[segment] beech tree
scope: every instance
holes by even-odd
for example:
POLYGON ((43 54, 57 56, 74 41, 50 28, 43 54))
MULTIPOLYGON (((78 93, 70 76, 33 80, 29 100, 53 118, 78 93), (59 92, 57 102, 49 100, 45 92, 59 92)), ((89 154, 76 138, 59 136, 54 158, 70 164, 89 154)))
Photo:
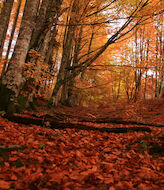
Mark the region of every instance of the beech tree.
MULTIPOLYGON (((4 58, 4 62, 2 71, 1 76, 2 78, 3 76, 4 75, 8 64, 9 57, 10 51, 11 53, 12 44, 14 37, 17 25, 18 25, 20 17, 19 13, 21 8, 22 3, 21 2, 23 1, 19 0, 17 3, 17 4, 14 8, 14 6, 13 4, 13 9, 15 8, 16 10, 15 13, 11 13, 11 17, 13 17, 12 20, 13 18, 13 23, 11 31, 11 34, 9 38, 9 41, 5 57, 4 58)), ((23 10, 23 7, 22 8, 23 10)))
POLYGON ((2 55, 2 53, 5 39, 8 26, 10 17, 11 11, 13 4, 14 0, 6 0, 4 3, 2 11, 0 15, 0 58, 2 55))
MULTIPOLYGON (((14 103, 16 106, 17 102, 17 98, 19 94, 21 87, 24 81, 23 79, 22 72, 23 65, 25 61, 26 57, 28 51, 31 38, 33 30, 35 26, 36 21, 36 17, 40 1, 38 0, 33 1, 29 0, 27 0, 26 3, 24 13, 20 30, 18 38, 16 44, 15 49, 9 64, 6 72, 2 80, 3 85, 5 85, 7 89, 10 89, 13 93, 13 94, 9 96, 10 101, 14 103)), ((5 96, 5 94, 0 94, 3 96, 5 96)))
POLYGON ((61 12, 60 8, 62 3, 62 0, 54 1, 56 0, 46 0, 42 2, 41 7, 38 14, 37 19, 36 25, 33 32, 30 44, 29 50, 32 49, 36 50, 43 58, 48 64, 50 57, 52 53, 52 48, 55 44, 55 38, 57 34, 56 24, 57 24, 59 16, 60 16, 61 12))
MULTIPOLYGON (((38 82, 35 77, 40 78, 42 78, 38 75, 42 75, 41 72, 37 72, 38 68, 40 68, 40 64, 44 65, 47 69, 46 72, 49 73, 51 68, 53 64, 52 60, 53 54, 53 50, 57 45, 58 47, 58 43, 56 40, 57 30, 57 26, 58 20, 63 11, 62 9, 61 11, 62 0, 54 1, 56 0, 46 0, 42 2, 36 21, 37 19, 36 25, 33 32, 30 44, 28 53, 26 58, 26 62, 29 63, 33 62, 33 64, 35 64, 36 73, 32 76, 30 76, 30 79, 35 80, 34 85, 37 86, 37 90, 33 91, 29 92, 29 97, 33 97, 36 92, 42 91, 39 89, 42 89, 43 85, 41 87, 40 81, 38 82), (31 58, 31 54, 35 54, 32 56, 31 58)), ((45 84, 47 81, 47 77, 45 77, 45 84)), ((28 69, 30 69, 31 65, 30 63, 28 69)), ((29 77, 27 74, 27 81, 29 77)))
MULTIPOLYGON (((2 82, 6 87, 6 88, 11 90, 14 94, 8 99, 15 104, 17 104, 17 99, 23 85, 26 85, 25 80, 29 80, 23 76, 23 72, 24 62, 29 61, 29 55, 31 50, 34 49, 41 57, 43 62, 48 64, 51 59, 53 55, 53 49, 57 44, 56 40, 57 30, 57 25, 58 19, 64 10, 61 10, 60 7, 62 3, 62 0, 54 1, 47 0, 43 1, 37 0, 31 2, 27 0, 26 3, 22 21, 19 34, 13 54, 11 58, 6 71, 6 64, 3 68, 2 82)), ((20 10, 17 10, 17 14, 18 12, 20 10)), ((8 43, 11 44, 11 41, 8 43)), ((12 34, 13 36, 13 31, 12 34)))

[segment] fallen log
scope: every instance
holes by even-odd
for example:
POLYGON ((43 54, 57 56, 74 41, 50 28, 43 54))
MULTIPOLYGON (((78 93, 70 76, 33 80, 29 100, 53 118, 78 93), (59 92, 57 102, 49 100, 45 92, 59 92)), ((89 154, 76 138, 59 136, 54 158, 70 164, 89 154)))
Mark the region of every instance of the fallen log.
POLYGON ((89 120, 80 120, 80 122, 85 122, 100 123, 98 124, 105 123, 103 124, 108 123, 116 124, 131 125, 140 125, 149 126, 160 127, 164 127, 164 126, 163 124, 151 123, 146 123, 134 121, 126 121, 119 118, 120 119, 116 118, 112 119, 100 118, 102 119, 93 120, 95 121, 91 120, 93 121, 89 120))
MULTIPOLYGON (((105 124, 109 123, 114 124, 131 125, 140 125, 147 126, 162 127, 160 128, 164 127, 164 124, 152 123, 146 123, 135 121, 127 121, 123 120, 120 118, 114 118, 110 119, 105 117, 105 118, 92 119, 88 119, 76 118, 79 122, 88 122, 101 124, 105 124)), ((48 119, 57 121, 61 121, 62 119, 61 120, 62 117, 60 117, 60 119, 58 119, 59 115, 59 113, 56 118, 56 115, 54 116, 48 114, 40 116, 38 116, 34 114, 31 115, 37 118, 37 119, 41 119, 42 118, 44 120, 48 119)), ((69 117, 65 117, 69 115, 66 115, 62 114, 61 116, 63 116, 63 119, 66 119, 69 117)))
POLYGON ((6 118, 10 121, 14 122, 28 125, 30 124, 42 126, 54 129, 64 129, 68 128, 71 129, 84 130, 88 130, 104 132, 113 133, 119 133, 136 132, 149 132, 153 131, 149 128, 147 127, 123 127, 109 128, 105 127, 101 128, 88 126, 83 124, 79 124, 69 123, 60 122, 50 119, 52 120, 45 120, 38 118, 30 118, 13 115, 9 115, 11 116, 6 116, 6 118))

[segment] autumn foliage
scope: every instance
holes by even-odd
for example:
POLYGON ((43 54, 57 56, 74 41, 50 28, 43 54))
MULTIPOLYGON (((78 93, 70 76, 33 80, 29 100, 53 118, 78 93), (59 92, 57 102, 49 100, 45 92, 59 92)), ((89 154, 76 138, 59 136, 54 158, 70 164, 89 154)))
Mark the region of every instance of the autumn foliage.
POLYGON ((164 182, 164 121, 164 43, 163 10, 164 2, 159 0, 38 0, 2 0, 0 4, 0 130, 0 189, 29 190, 162 190, 164 182))
MULTIPOLYGON (((151 127, 152 133, 133 132, 119 134, 103 132, 72 129, 50 129, 48 125, 43 127, 34 125, 24 125, 11 122, 3 118, 0 118, 1 123, 0 142, 0 162, 1 166, 0 175, 0 188, 3 189, 91 189, 117 190, 122 189, 161 189, 163 182, 163 154, 159 148, 163 142, 163 137, 162 128, 151 127)), ((72 109, 73 108, 60 107, 55 110, 53 114, 64 119, 66 123, 75 123, 84 124, 87 126, 115 128, 116 124, 98 124, 90 122, 78 122, 82 119, 90 119, 92 122, 96 118, 108 117, 117 118, 121 117, 128 120, 133 117, 138 120, 163 123, 163 106, 158 107, 162 102, 156 102, 156 106, 149 102, 143 106, 130 105, 125 107, 113 107, 102 110, 98 110, 80 108, 72 109)), ((31 117, 32 112, 26 112, 23 117, 31 117)), ((44 115, 44 112, 39 112, 38 116, 44 115)), ((37 109, 44 109, 42 106, 37 109)), ((123 127, 123 125, 118 126, 123 127)))

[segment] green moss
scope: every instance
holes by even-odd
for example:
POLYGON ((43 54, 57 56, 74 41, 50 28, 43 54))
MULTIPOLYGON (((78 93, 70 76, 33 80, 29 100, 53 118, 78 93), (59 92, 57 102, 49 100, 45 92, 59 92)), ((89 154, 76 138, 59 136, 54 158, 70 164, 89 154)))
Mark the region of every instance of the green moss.
POLYGON ((0 156, 3 160, 7 161, 5 160, 8 160, 10 152, 11 151, 9 151, 5 149, 1 149, 0 147, 0 156))
POLYGON ((6 85, 2 84, 1 78, 0 80, 0 111, 4 111, 8 114, 11 114, 17 112, 21 112, 25 106, 25 104, 27 100, 27 98, 22 95, 21 94, 18 98, 18 103, 16 103, 12 101, 11 100, 12 96, 16 95, 15 94, 12 90, 7 88, 6 85))
POLYGON ((145 136, 140 138, 132 143, 130 143, 127 147, 128 150, 132 145, 138 144, 138 148, 135 150, 141 152, 147 151, 147 152, 152 155, 155 154, 162 155, 162 154, 164 151, 164 133, 160 134, 156 135, 156 134, 152 136, 145 136))
POLYGON ((19 95, 18 98, 18 102, 20 111, 21 111, 25 108, 27 100, 27 96, 21 95, 19 95))
POLYGON ((11 167, 14 166, 17 168, 24 166, 24 164, 20 159, 16 159, 18 160, 12 161, 9 162, 11 167))
POLYGON ((13 108, 12 104, 13 104, 10 100, 12 95, 13 97, 14 93, 14 92, 6 87, 6 85, 2 84, 1 79, 0 78, 0 108, 1 112, 2 110, 7 112, 12 106, 13 108))

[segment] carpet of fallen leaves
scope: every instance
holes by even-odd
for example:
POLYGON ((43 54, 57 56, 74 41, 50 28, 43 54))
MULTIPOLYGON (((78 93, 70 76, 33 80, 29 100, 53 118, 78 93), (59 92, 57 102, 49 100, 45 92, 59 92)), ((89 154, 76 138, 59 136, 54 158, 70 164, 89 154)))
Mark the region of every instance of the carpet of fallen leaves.
MULTIPOLYGON (((6 119, 0 117, 0 145, 19 145, 23 147, 17 150, 0 150, 0 189, 37 190, 110 190, 162 190, 164 186, 164 159, 163 154, 149 154, 147 150, 148 146, 145 142, 135 143, 137 140, 162 134, 162 128, 150 127, 153 131, 149 133, 138 132, 119 134, 94 131, 86 131, 75 129, 51 129, 44 127, 33 125, 26 125, 10 122, 6 119)), ((119 117, 126 119, 133 119, 137 121, 146 121, 160 123, 164 123, 164 101, 151 103, 132 105, 120 105, 115 107, 105 108, 74 108, 60 107, 50 111, 55 113, 69 115, 66 122, 78 122, 78 117, 84 118, 119 117)), ((122 125, 108 124, 102 124, 90 123, 87 125, 98 127, 104 126, 107 127, 119 127, 122 125)))

